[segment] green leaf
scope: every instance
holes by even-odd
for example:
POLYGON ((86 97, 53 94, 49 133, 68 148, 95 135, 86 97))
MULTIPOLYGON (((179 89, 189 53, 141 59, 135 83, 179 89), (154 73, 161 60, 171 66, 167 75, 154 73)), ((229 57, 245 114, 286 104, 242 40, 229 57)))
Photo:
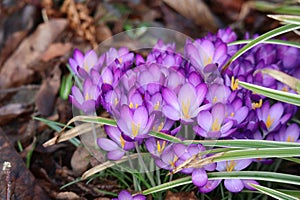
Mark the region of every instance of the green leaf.
POLYGON ((300 95, 282 91, 277 90, 268 88, 266 87, 260 86, 253 84, 247 83, 242 81, 238 81, 238 84, 241 86, 254 92, 265 96, 273 99, 291 104, 298 106, 300 106, 300 95))
POLYGON ((201 154, 197 154, 199 155, 187 160, 180 165, 173 169, 172 174, 176 173, 181 170, 185 168, 200 168, 208 164, 209 164, 222 161, 239 160, 243 159, 264 158, 274 158, 289 157, 293 157, 300 156, 300 147, 288 147, 282 148, 275 147, 271 148, 257 148, 245 149, 231 150, 224 152, 217 153, 213 155, 203 158, 202 158, 201 154))
POLYGON ((295 197, 290 195, 273 189, 259 185, 253 184, 250 183, 249 185, 254 188, 261 192, 270 196, 276 199, 281 200, 297 200, 299 199, 295 197))
POLYGON ((249 140, 245 139, 233 140, 183 140, 183 141, 176 137, 160 132, 159 132, 152 131, 148 134, 156 138, 165 140, 176 143, 181 143, 186 145, 195 144, 201 144, 207 147, 234 147, 255 148, 259 148, 278 147, 300 147, 300 143, 292 142, 281 142, 277 141, 259 140, 249 140))
POLYGON ((233 160, 243 159, 252 158, 264 158, 277 157, 275 158, 284 157, 293 157, 300 156, 300 147, 288 147, 282 148, 275 147, 271 148, 254 148, 250 149, 234 150, 228 151, 223 153, 222 156, 214 158, 213 161, 215 162, 233 160))
POLYGON ((69 95, 70 94, 73 83, 72 79, 72 75, 70 72, 70 74, 63 76, 61 85, 60 90, 60 97, 65 100, 68 99, 69 95))
POLYGON ((228 68, 230 64, 244 53, 255 46, 269 39, 284 33, 295 30, 299 28, 300 28, 300 25, 289 24, 272 30, 264 34, 253 40, 238 51, 234 54, 224 66, 222 69, 223 72, 228 68))
MULTIPOLYGON (((289 24, 293 24, 300 25, 300 16, 294 15, 266 15, 269 17, 282 22, 289 24)), ((300 13, 300 12, 298 13, 299 15, 300 13)), ((299 8, 300 10, 300 7, 299 8)))
MULTIPOLYGON (((269 44, 282 45, 291 47, 300 48, 300 43, 291 41, 281 40, 275 39, 271 39, 273 40, 268 40, 261 42, 264 44, 269 44)), ((228 46, 238 45, 247 44, 251 42, 253 40, 237 40, 239 41, 235 41, 228 44, 228 46)))
MULTIPOLYGON (((233 171, 231 172, 215 172, 207 173, 208 177, 208 181, 209 180, 228 179, 257 180, 261 181, 274 182, 286 184, 300 185, 300 176, 293 175, 273 172, 263 171, 233 171)), ((182 178, 159 185, 143 191, 142 194, 146 195, 170 189, 175 187, 184 185, 192 183, 191 176, 186 177, 182 178)))
POLYGON ((257 10, 265 12, 271 12, 280 14, 284 14, 297 15, 299 14, 300 7, 296 5, 291 5, 284 3, 286 1, 283 1, 279 3, 273 3, 266 1, 254 1, 254 5, 257 10))

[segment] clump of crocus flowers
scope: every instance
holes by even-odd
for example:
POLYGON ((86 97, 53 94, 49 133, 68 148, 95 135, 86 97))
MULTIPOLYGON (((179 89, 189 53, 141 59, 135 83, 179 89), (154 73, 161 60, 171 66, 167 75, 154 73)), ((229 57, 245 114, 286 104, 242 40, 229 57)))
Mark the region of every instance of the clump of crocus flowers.
MULTIPOLYGON (((175 44, 164 44, 162 40, 158 41, 148 56, 144 57, 125 48, 116 49, 112 48, 104 54, 98 56, 93 50, 84 54, 78 50, 74 50, 74 55, 69 62, 74 73, 82 82, 82 89, 78 86, 73 86, 70 97, 71 103, 84 114, 96 114, 100 107, 107 110, 116 121, 117 127, 104 126, 108 138, 99 138, 97 142, 100 148, 107 152, 107 158, 111 160, 119 160, 129 151, 140 145, 144 145, 155 161, 158 167, 170 171, 195 155, 206 150, 201 144, 186 146, 182 144, 176 144, 155 138, 148 134, 152 131, 161 132, 175 136, 183 126, 192 126, 194 137, 200 139, 262 139, 293 142, 299 141, 299 127, 295 124, 286 124, 297 111, 297 107, 269 99, 261 95, 256 94, 239 86, 238 80, 244 81, 284 91, 291 91, 291 89, 267 75, 255 72, 259 69, 269 68, 276 69, 300 78, 300 53, 297 48, 267 44, 258 45, 234 61, 225 72, 221 70, 230 57, 244 45, 228 45, 237 39, 236 34, 229 28, 193 41, 186 41, 184 53, 178 53, 175 44)), ((204 166, 200 168, 185 168, 180 172, 192 175, 192 180, 202 193, 210 192, 220 184, 221 180, 208 181, 206 171, 238 171, 247 168, 254 160, 248 159, 244 160, 221 162, 204 166)), ((252 189, 247 183, 256 183, 255 180, 235 180, 224 180, 225 188, 232 192, 240 192, 244 187, 252 189)), ((141 196, 132 197, 128 192, 124 191, 119 195, 119 199, 125 196, 131 199, 143 199, 141 196)))

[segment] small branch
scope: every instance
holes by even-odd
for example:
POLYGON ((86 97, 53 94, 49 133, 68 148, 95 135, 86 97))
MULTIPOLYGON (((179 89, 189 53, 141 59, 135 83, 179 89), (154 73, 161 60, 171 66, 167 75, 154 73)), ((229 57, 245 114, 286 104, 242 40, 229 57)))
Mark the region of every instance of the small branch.
POLYGON ((3 164, 3 166, 2 171, 3 171, 5 175, 6 187, 6 200, 11 200, 11 178, 10 176, 11 172, 10 168, 11 170, 11 163, 7 161, 6 160, 3 164))

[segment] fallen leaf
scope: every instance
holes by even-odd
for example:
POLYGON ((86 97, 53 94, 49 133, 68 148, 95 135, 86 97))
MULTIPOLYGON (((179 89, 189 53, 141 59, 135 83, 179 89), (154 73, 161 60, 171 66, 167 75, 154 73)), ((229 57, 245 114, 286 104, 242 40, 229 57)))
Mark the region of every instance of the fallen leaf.
POLYGON ((202 0, 184 0, 186 1, 178 0, 164 0, 162 1, 185 17, 194 21, 197 25, 202 26, 208 29, 209 31, 214 32, 216 31, 218 27, 217 26, 213 16, 210 10, 202 0))
POLYGON ((112 33, 110 29, 109 29, 107 25, 103 24, 98 24, 100 25, 96 26, 96 36, 97 42, 101 42, 107 39, 112 37, 112 33))
POLYGON ((1 49, 0 60, 0 71, 2 67, 2 65, 8 58, 11 54, 17 47, 21 42, 27 35, 28 34, 28 30, 23 30, 25 31, 19 31, 12 34, 6 41, 2 50, 1 49))
POLYGON ((35 179, 31 173, 26 167, 22 159, 15 149, 13 145, 9 141, 6 136, 4 132, 0 129, 0 169, 2 169, 3 162, 10 162, 11 167, 9 171, 9 179, 7 182, 7 177, 4 171, 0 171, 0 199, 31 199, 36 200, 41 199, 45 200, 49 199, 48 195, 44 192, 42 188, 37 184, 35 179), (6 190, 8 181, 11 185, 11 193, 10 197, 6 198, 6 190))
POLYGON ((168 191, 166 196, 165 199, 166 200, 197 200, 197 198, 192 190, 192 192, 181 192, 173 193, 170 191, 168 191))
POLYGON ((56 66, 50 74, 50 76, 45 79, 36 95, 35 102, 36 106, 38 110, 42 116, 48 116, 52 114, 53 113, 56 96, 58 92, 60 85, 60 80, 61 72, 59 68, 59 66, 56 66))
POLYGON ((0 125, 2 125, 6 124, 11 121, 16 119, 19 116, 23 114, 31 112, 32 110, 30 107, 30 106, 22 104, 23 103, 10 103, 12 104, 8 104, 2 107, 0 107, 0 125))
POLYGON ((57 194, 56 199, 59 200, 63 200, 78 199, 84 199, 86 198, 81 198, 76 194, 73 192, 61 192, 57 194))
POLYGON ((55 19, 45 23, 39 25, 35 32, 26 39, 20 44, 18 48, 7 60, 4 64, 0 72, 0 89, 7 88, 24 84, 31 82, 33 78, 34 71, 28 67, 33 63, 37 61, 40 56, 48 47, 61 32, 66 28, 67 24, 67 20, 63 19, 55 19))
POLYGON ((80 175, 88 169, 89 165, 89 161, 91 156, 90 154, 85 147, 81 146, 79 146, 75 151, 72 156, 71 160, 71 164, 73 172, 77 175, 79 176, 80 175))
POLYGON ((47 62, 52 59, 58 57, 62 56, 68 53, 72 48, 72 44, 70 43, 54 43, 49 46, 49 47, 41 56, 41 60, 45 62, 47 62))

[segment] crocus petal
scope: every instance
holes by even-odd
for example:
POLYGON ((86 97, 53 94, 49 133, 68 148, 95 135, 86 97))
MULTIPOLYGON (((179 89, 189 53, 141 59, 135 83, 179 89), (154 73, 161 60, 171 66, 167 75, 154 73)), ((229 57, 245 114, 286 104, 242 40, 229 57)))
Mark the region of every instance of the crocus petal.
POLYGON ((290 124, 286 130, 285 135, 285 141, 289 141, 294 142, 298 140, 300 132, 299 134, 299 126, 296 124, 291 124, 291 126, 290 124))
POLYGON ((202 193, 206 193, 210 192, 216 188, 221 182, 221 180, 208 180, 206 184, 207 185, 202 186, 204 187, 199 187, 199 191, 202 193))
POLYGON ((272 119, 276 122, 280 120, 278 119, 280 119, 282 115, 284 110, 283 105, 279 102, 275 104, 271 107, 269 115, 270 115, 272 119))
POLYGON ((234 170, 239 171, 244 169, 249 166, 252 162, 252 159, 244 159, 236 161, 237 163, 234 168, 234 170))
POLYGON ((98 138, 97 142, 99 147, 106 151, 112 151, 120 148, 119 147, 114 141, 113 141, 106 138, 98 138))
POLYGON ((198 168, 200 169, 194 169, 192 173, 192 180, 193 184, 199 187, 201 187, 205 185, 207 183, 208 179, 206 172, 203 168, 198 168))
POLYGON ((123 190, 119 193, 118 198, 120 200, 132 200, 132 196, 128 191, 124 190, 123 190))
POLYGON ((120 139, 121 133, 118 127, 116 127, 105 125, 104 128, 105 132, 111 139, 117 143, 121 144, 120 143, 120 139))
POLYGON ((84 101, 84 100, 83 96, 81 92, 77 86, 73 86, 72 89, 72 96, 76 99, 78 103, 82 104, 84 101))
POLYGON ((214 121, 215 120, 217 119, 219 124, 222 124, 223 121, 225 116, 225 108, 224 104, 220 103, 219 103, 215 105, 212 109, 211 113, 213 117, 214 121))
POLYGON ((235 192, 233 193, 239 192, 243 190, 244 186, 243 182, 239 179, 227 179, 225 180, 224 181, 224 185, 228 191, 229 190, 231 192, 235 192))
POLYGON ((138 194, 139 195, 135 195, 133 198, 133 200, 146 200, 146 197, 144 195, 138 194))
POLYGON ((162 95, 165 102, 166 100, 167 105, 168 104, 175 109, 179 111, 180 109, 180 108, 176 94, 174 92, 167 88, 163 88, 162 91, 162 95))
POLYGON ((204 111, 200 112, 197 118, 197 121, 200 127, 206 131, 208 132, 211 129, 213 121, 213 118, 210 112, 208 111, 204 111))
POLYGON ((133 119, 133 121, 137 126, 138 124, 141 129, 145 128, 146 125, 148 121, 148 113, 147 109, 143 106, 141 106, 137 108, 134 112, 133 119))
POLYGON ((98 58, 98 57, 95 51, 91 50, 88 52, 87 52, 84 58, 84 65, 89 67, 90 70, 97 62, 98 58))
POLYGON ((76 61, 79 65, 81 67, 83 67, 83 62, 84 58, 83 54, 79 49, 75 49, 74 52, 73 56, 76 61))
POLYGON ((250 186, 249 183, 252 184, 260 185, 259 184, 257 181, 253 180, 242 180, 242 181, 244 184, 245 188, 249 189, 250 190, 256 190, 256 189, 250 186))
POLYGON ((180 119, 180 115, 181 116, 179 111, 168 105, 164 105, 166 106, 163 106, 162 111, 165 116, 170 119, 176 121, 180 119))
POLYGON ((119 149, 115 150, 114 150, 107 153, 107 155, 106 155, 109 160, 119 160, 123 157, 121 156, 124 156, 125 152, 119 149))

